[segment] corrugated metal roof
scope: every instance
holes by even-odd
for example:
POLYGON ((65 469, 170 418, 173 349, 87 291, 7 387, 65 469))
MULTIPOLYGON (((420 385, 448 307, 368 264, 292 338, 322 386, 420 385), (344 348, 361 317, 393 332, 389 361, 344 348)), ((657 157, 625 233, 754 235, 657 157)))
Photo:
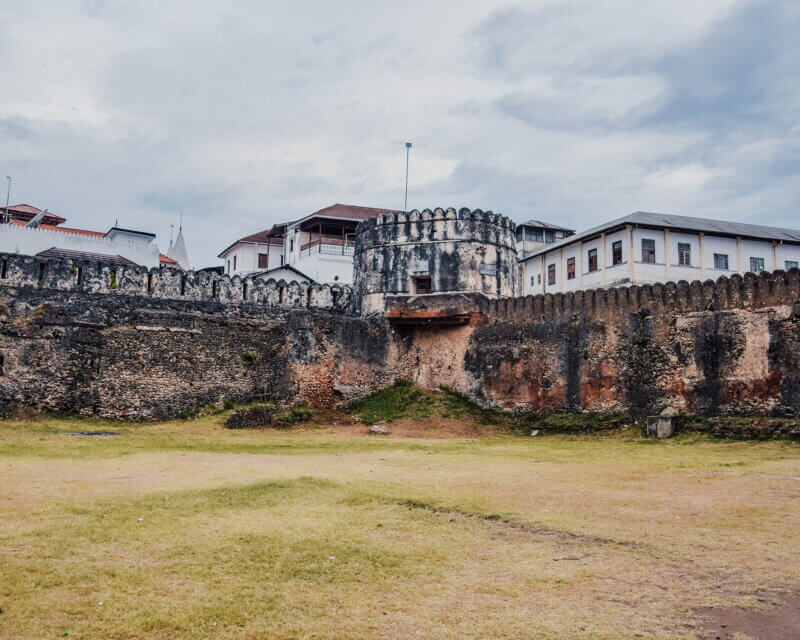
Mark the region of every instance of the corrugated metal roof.
POLYGON ((532 252, 522 260, 525 260, 590 237, 630 224, 637 226, 653 227, 730 236, 739 236, 747 238, 782 241, 800 244, 800 230, 685 216, 639 211, 591 228, 532 252))
POLYGON ((517 226, 527 226, 536 227, 555 230, 568 231, 574 232, 574 229, 572 229, 537 220, 531 219, 517 226))

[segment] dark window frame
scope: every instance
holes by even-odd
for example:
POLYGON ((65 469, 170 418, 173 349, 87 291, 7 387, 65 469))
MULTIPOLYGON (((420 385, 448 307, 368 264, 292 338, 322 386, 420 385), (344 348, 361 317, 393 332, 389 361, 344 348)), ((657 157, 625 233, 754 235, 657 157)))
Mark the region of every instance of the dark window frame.
POLYGON ((599 270, 598 263, 598 252, 597 248, 588 249, 587 256, 588 272, 590 273, 595 272, 599 270))
POLYGON ((656 254, 655 239, 649 238, 641 238, 642 259, 642 263, 651 264, 656 264, 656 254))
POLYGON ((432 277, 429 275, 419 275, 417 276, 411 276, 411 279, 413 287, 413 293, 419 295, 429 294, 433 292, 432 283, 432 277))
POLYGON ((687 242, 688 243, 677 242, 678 252, 678 266, 684 266, 691 267, 691 244, 687 242))
POLYGON ((547 266, 547 282, 548 286, 554 286, 556 283, 556 263, 552 263, 547 266))
POLYGON ((567 279, 570 280, 575 279, 576 275, 576 259, 573 257, 567 259, 567 279))
POLYGON ((623 263, 622 240, 612 241, 612 267, 623 263))

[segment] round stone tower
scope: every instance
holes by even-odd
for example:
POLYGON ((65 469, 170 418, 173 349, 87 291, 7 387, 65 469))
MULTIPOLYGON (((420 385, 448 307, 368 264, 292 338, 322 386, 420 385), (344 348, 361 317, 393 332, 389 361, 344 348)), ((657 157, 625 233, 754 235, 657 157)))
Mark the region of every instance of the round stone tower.
POLYGON ((518 296, 521 290, 520 275, 514 238, 515 224, 503 215, 464 208, 458 210, 437 208, 430 210, 386 214, 360 223, 356 231, 354 262, 354 297, 363 314, 384 310, 386 296, 421 296, 452 293, 478 293, 491 297, 518 296))

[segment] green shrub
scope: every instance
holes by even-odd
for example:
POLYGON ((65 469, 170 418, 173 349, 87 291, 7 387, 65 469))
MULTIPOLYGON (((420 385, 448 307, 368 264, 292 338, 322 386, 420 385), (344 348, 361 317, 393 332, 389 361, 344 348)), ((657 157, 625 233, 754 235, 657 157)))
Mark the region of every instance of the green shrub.
POLYGON ((294 404, 290 409, 288 414, 286 420, 292 423, 311 421, 312 415, 312 411, 307 406, 300 404, 294 404))
POLYGON ((251 366, 255 363, 256 357, 254 353, 248 350, 244 350, 241 354, 240 353, 243 364, 247 366, 251 366))

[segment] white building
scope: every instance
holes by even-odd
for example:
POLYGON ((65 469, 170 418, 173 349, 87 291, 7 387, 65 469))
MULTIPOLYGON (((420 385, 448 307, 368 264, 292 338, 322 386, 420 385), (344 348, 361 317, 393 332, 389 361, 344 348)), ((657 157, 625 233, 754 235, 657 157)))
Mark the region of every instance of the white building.
POLYGON ((275 225, 272 229, 248 236, 233 243, 217 256, 224 260, 225 273, 245 275, 254 274, 258 277, 324 283, 351 284, 353 275, 353 258, 356 226, 360 222, 392 211, 385 209, 338 204, 334 204, 292 222, 275 225))
POLYGON ((521 259, 522 274, 525 294, 569 292, 577 290, 684 280, 688 281, 713 279, 727 275, 795 268, 800 260, 800 230, 795 230, 682 216, 636 212, 546 246, 521 259))
POLYGON ((516 226, 516 242, 518 255, 523 258, 548 244, 552 244, 575 234, 574 230, 536 220, 530 220, 516 226))
POLYGON ((157 268, 163 259, 165 263, 170 262, 168 258, 160 255, 154 234, 115 227, 106 232, 101 232, 63 226, 65 218, 26 204, 22 204, 0 208, 0 252, 14 254, 47 257, 58 257, 107 262, 119 264, 133 264, 157 268))
POLYGON ((241 238, 230 245, 217 256, 223 260, 224 272, 232 276, 237 274, 243 276, 280 267, 284 262, 284 255, 283 248, 285 231, 276 225, 272 229, 260 232, 241 238))

